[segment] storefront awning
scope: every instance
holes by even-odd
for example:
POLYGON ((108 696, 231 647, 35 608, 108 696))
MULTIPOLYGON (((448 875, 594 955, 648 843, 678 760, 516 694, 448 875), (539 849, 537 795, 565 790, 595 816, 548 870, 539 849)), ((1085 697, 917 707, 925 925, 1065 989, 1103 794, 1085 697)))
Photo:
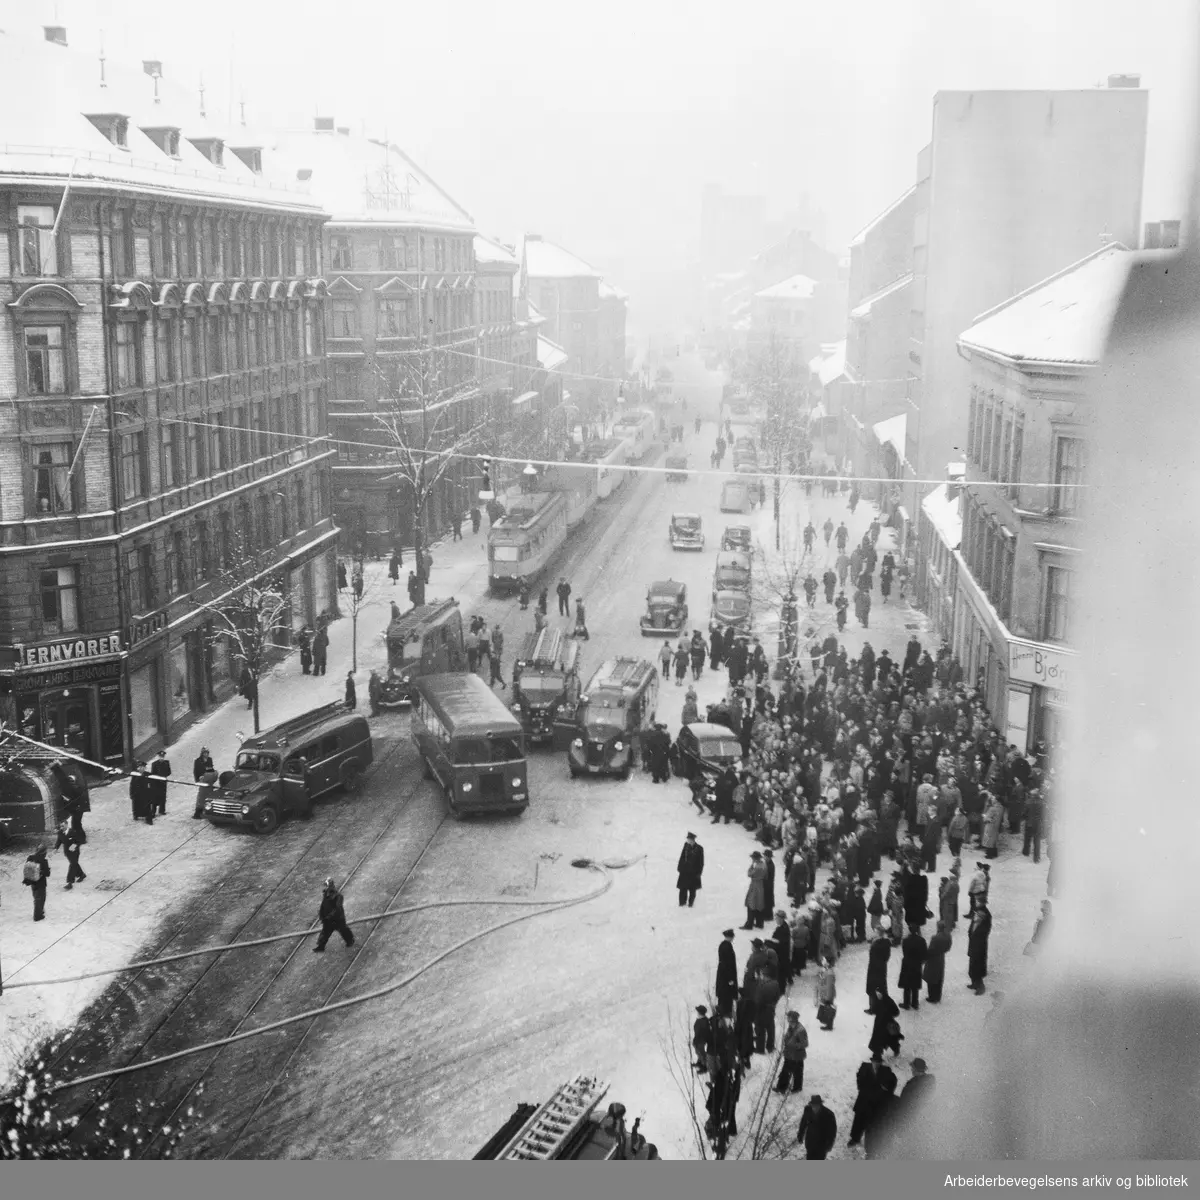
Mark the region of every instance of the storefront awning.
POLYGON ((881 445, 887 444, 893 446, 901 463, 905 462, 905 449, 907 414, 902 414, 877 423, 873 427, 873 432, 881 445))
POLYGON ((523 394, 512 401, 511 407, 515 408, 519 406, 530 405, 540 394, 536 391, 530 391, 523 394))
POLYGON ((949 484, 941 484, 922 499, 922 508, 938 536, 950 551, 957 550, 961 542, 962 534, 962 520, 958 495, 950 496, 949 484))

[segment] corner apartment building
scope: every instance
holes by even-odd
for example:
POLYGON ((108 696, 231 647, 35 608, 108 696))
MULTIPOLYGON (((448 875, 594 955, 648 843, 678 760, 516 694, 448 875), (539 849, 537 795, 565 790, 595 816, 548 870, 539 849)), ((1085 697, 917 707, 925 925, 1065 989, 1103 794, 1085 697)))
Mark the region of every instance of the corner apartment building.
MULTIPOLYGON (((429 435, 419 430, 421 408, 452 401, 438 416, 439 427, 456 433, 471 429, 483 419, 484 399, 477 380, 475 229, 473 218, 398 147, 385 141, 352 134, 329 117, 318 116, 310 129, 278 135, 272 149, 279 160, 308 180, 313 196, 330 216, 322 232, 328 284, 326 336, 329 383, 329 430, 338 454, 333 468, 334 514, 351 551, 388 554, 396 542, 413 545, 414 499, 410 486, 397 475, 396 448, 382 423, 403 409, 416 447, 429 435)), ((453 512, 466 513, 474 496, 467 464, 456 464, 440 483, 426 509, 426 535, 448 528, 453 512)))
POLYGON ((996 725, 1022 750, 1040 738, 1055 742, 1058 719, 1068 702, 1074 650, 1072 640, 1081 539, 1080 525, 1086 501, 1089 428, 1093 419, 1089 388, 1102 360, 1109 329, 1129 275, 1140 257, 1115 244, 1102 248, 981 316, 957 341, 968 371, 967 428, 960 482, 940 486, 922 502, 919 584, 941 636, 953 646, 969 682, 980 687, 996 725))
MULTIPOLYGON (((946 464, 959 458, 967 435, 968 366, 958 353, 958 337, 979 315, 1110 241, 1138 246, 1149 97, 1135 76, 1111 76, 1108 86, 1083 90, 940 92, 934 98, 932 140, 918 155, 913 215, 912 316, 910 362, 915 379, 905 431, 906 461, 916 478, 945 478, 946 464)), ((908 512, 916 512, 919 488, 905 488, 908 512)))
POLYGON ((0 713, 22 733, 95 761, 118 766, 177 736, 193 719, 234 693, 241 668, 230 645, 214 636, 209 608, 232 561, 252 551, 255 568, 289 598, 295 626, 335 604, 329 461, 326 445, 321 208, 259 141, 207 122, 198 101, 163 78, 156 63, 134 71, 75 53, 55 26, 44 43, 0 33, 0 70, 11 95, 38 99, 7 105, 0 115, 0 269, 6 309, 0 332, 0 713))

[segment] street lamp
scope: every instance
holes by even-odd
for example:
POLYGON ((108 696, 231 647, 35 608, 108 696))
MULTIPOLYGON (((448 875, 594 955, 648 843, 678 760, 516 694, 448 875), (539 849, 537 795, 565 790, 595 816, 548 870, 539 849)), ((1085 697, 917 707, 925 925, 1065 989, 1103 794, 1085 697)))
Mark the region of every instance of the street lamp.
POLYGON ((522 471, 522 476, 523 490, 527 493, 532 492, 539 474, 537 469, 530 461, 522 471))

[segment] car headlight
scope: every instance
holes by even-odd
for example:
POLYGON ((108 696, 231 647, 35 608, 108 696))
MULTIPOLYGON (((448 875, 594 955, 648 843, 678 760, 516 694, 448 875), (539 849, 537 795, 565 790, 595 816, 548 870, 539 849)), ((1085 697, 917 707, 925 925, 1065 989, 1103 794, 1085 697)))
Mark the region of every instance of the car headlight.
POLYGON ((250 815, 250 807, 247 805, 243 805, 241 809, 241 815, 246 816, 250 815))
POLYGON ((512 785, 514 788, 518 788, 522 786, 522 781, 519 777, 512 780, 512 785))
POLYGON ((471 792, 473 789, 473 785, 469 782, 463 782, 461 786, 460 790, 465 793, 471 792))
POLYGON ((575 738, 572 743, 573 748, 582 749, 584 744, 582 738, 575 738))
POLYGON ((614 743, 614 749, 617 753, 624 749, 624 743, 619 740, 614 743))
POLYGON ((210 812, 213 811, 213 802, 210 800, 206 802, 204 807, 206 812, 210 812))

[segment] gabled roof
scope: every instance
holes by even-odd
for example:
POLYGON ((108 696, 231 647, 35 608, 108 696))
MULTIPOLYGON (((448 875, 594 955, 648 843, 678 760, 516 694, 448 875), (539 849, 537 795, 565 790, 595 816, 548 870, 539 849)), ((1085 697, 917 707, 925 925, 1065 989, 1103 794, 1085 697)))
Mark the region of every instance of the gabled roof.
POLYGON ((852 319, 861 319, 868 317, 875 304, 909 286, 913 280, 913 274, 909 273, 895 280, 891 283, 867 297, 849 313, 852 319))
POLYGON ((814 280, 802 274, 797 274, 779 283, 755 293, 755 298, 771 300, 782 299, 795 300, 812 298, 818 285, 814 280))
POLYGON ((958 339, 962 347, 1012 360, 1088 365, 1098 364, 1102 359, 1111 323, 1124 290, 1130 268, 1140 258, 1118 243, 1110 243, 981 315, 958 339))
POLYGON ((522 245, 526 274, 534 278, 601 278, 600 273, 588 264, 570 252, 541 238, 534 238, 527 235, 523 240, 522 245))
POLYGON ((519 262, 515 255, 498 242, 476 233, 474 240, 474 254, 477 263, 483 263, 510 266, 519 269, 519 262))
POLYGON ((850 244, 851 248, 862 244, 868 235, 896 209, 916 191, 916 184, 911 186, 859 231, 852 240, 850 244))

